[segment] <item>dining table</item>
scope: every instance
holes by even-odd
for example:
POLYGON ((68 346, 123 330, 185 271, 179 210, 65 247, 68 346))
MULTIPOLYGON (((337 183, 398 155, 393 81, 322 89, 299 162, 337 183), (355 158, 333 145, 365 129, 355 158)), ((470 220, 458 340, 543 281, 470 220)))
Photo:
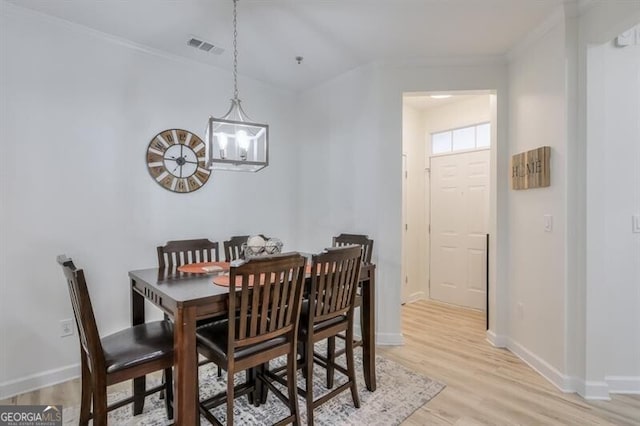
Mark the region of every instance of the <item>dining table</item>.
MULTIPOLYGON (((203 319, 221 316, 228 313, 228 304, 229 290, 228 286, 214 284, 215 277, 228 272, 225 268, 214 268, 210 271, 189 272, 193 269, 175 268, 169 269, 152 268, 129 271, 131 289, 131 322, 133 326, 145 323, 145 301, 150 302, 174 320, 174 418, 177 425, 195 425, 199 416, 197 396, 198 376, 198 360, 196 346, 196 321, 203 319)), ((376 391, 375 356, 375 264, 370 263, 361 265, 360 280, 361 302, 361 327, 363 354, 363 372, 366 386, 369 391, 376 391)), ((140 414, 143 409, 146 386, 145 376, 133 380, 134 415, 140 414)))

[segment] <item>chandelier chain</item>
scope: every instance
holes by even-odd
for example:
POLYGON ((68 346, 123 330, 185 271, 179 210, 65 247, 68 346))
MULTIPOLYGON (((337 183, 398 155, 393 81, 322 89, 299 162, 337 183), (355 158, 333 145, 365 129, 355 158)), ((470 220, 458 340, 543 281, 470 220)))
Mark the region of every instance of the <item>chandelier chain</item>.
POLYGON ((233 0, 233 26, 234 30, 233 37, 234 59, 233 66, 234 88, 234 99, 237 100, 238 98, 238 94, 237 71, 237 59, 238 55, 237 42, 237 4, 238 0, 233 0))

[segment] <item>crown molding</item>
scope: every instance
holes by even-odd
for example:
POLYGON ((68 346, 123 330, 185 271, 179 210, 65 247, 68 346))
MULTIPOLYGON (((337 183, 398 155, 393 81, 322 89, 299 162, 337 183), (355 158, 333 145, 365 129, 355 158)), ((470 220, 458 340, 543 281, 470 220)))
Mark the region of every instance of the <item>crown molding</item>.
POLYGON ((447 67, 452 66, 469 67, 483 65, 505 65, 507 60, 505 55, 461 55, 459 56, 435 56, 413 57, 398 59, 392 59, 381 61, 375 61, 374 64, 379 67, 388 68, 408 68, 431 67, 447 67))
POLYGON ((144 53, 170 60, 190 64, 196 64, 225 71, 229 70, 204 62, 199 61, 183 56, 174 54, 118 36, 91 28, 65 19, 50 15, 8 2, 5 0, 0 0, 0 14, 8 17, 20 19, 36 19, 47 23, 65 28, 71 31, 96 38, 134 50, 144 53))

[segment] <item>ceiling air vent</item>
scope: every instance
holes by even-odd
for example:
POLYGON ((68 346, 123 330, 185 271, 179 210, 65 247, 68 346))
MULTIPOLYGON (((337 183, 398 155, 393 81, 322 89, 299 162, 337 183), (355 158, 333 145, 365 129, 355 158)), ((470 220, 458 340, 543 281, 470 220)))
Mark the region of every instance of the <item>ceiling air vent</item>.
POLYGON ((211 42, 205 41, 200 38, 191 35, 187 42, 187 45, 197 49, 217 55, 223 54, 224 49, 220 47, 216 46, 211 42))

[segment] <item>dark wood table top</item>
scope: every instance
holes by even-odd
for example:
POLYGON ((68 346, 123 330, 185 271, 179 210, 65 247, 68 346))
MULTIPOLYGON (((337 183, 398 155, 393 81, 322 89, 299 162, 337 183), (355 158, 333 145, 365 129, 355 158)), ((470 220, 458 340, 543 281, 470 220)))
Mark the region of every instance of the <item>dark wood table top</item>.
POLYGON ((224 287, 213 284, 213 277, 217 274, 213 273, 204 274, 184 273, 176 270, 172 271, 155 268, 146 269, 131 271, 129 273, 130 278, 141 281, 152 287, 158 294, 174 301, 179 305, 202 304, 212 299, 217 300, 227 298, 229 291, 228 287, 224 287))
MULTIPOLYGON (((226 271, 199 274, 193 273, 186 273, 175 270, 170 270, 154 268, 129 271, 129 277, 137 281, 140 281, 151 287, 160 296, 172 301, 179 306, 199 305, 211 302, 223 300, 228 297, 229 289, 228 287, 217 285, 213 283, 213 278, 218 274, 225 273, 226 271)), ((368 270, 374 268, 374 264, 362 265, 361 279, 365 279, 368 275, 368 270)))

